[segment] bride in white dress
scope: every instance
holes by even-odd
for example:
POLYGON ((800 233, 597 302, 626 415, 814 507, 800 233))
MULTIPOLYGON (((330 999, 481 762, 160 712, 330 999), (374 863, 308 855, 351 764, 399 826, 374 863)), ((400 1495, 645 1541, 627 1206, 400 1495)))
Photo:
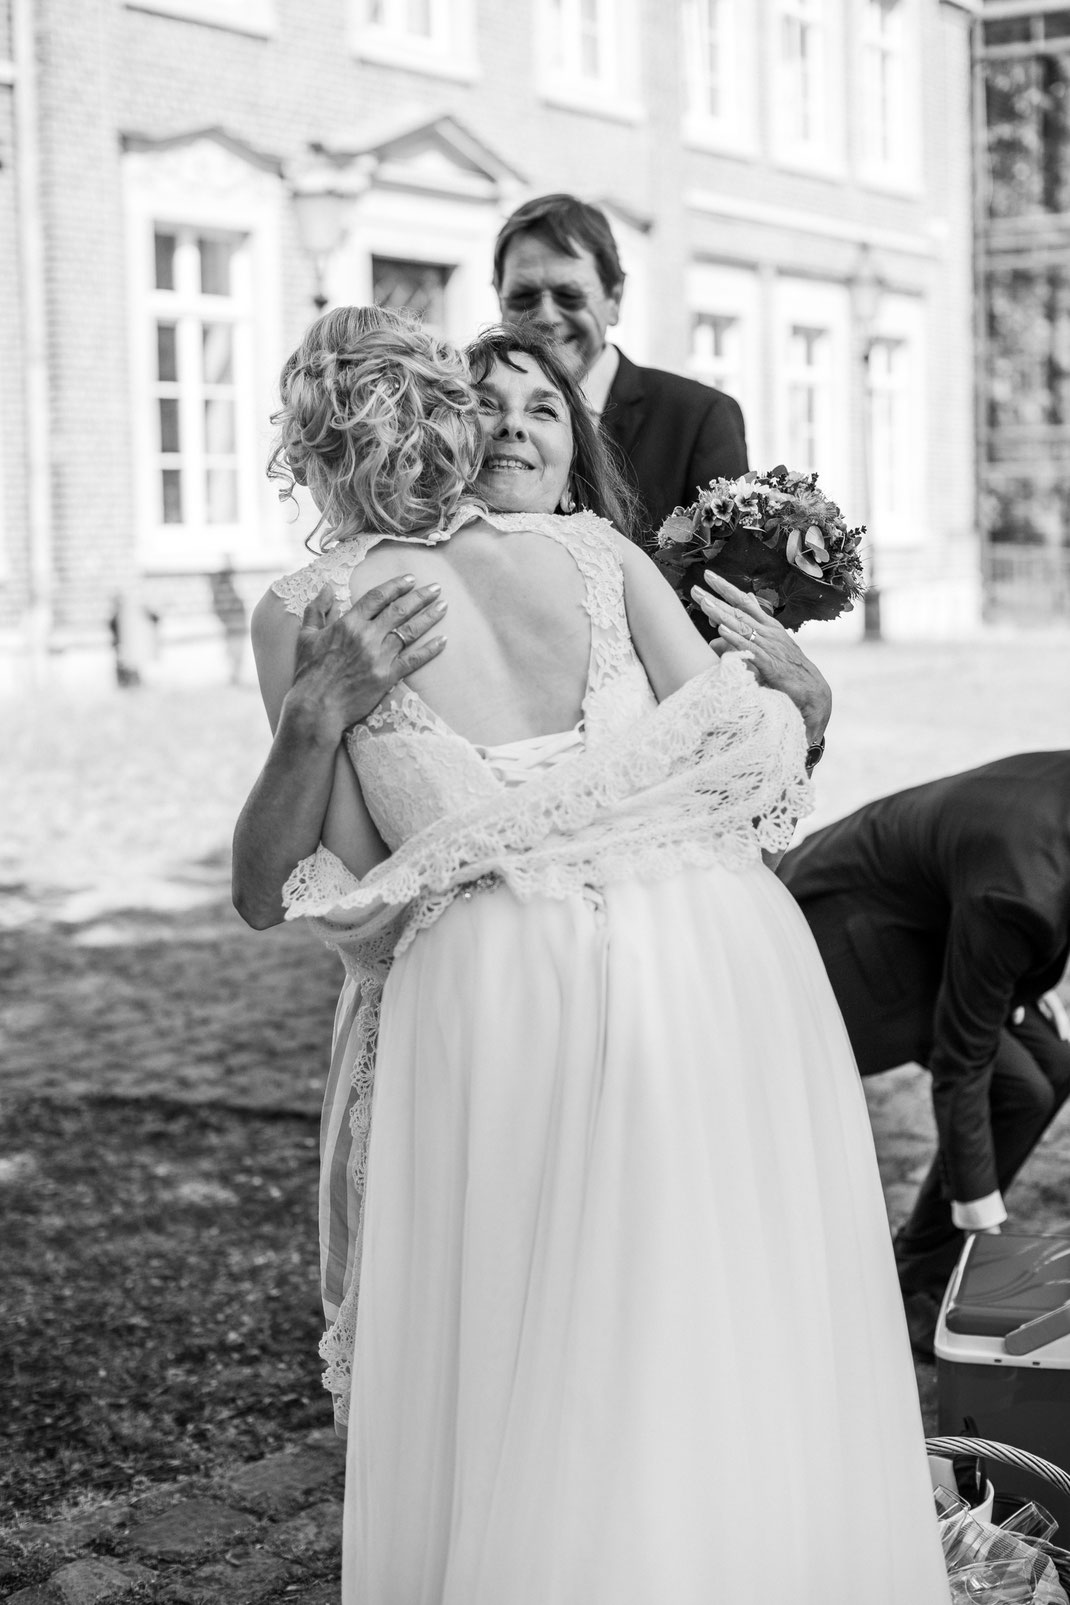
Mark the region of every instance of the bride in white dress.
MULTIPOLYGON (((284 712, 301 618, 327 583, 342 613, 406 565, 449 598, 450 639, 349 731, 333 759, 334 787, 297 828, 276 809, 277 838, 304 847, 285 890, 288 917, 307 917, 347 962, 324 1115, 322 1230, 329 1384, 349 1425, 342 1600, 361 1605, 946 1605, 948 1592, 930 1491, 916 1388, 866 1108, 843 1025, 805 920, 762 857, 783 850, 808 799, 803 718, 783 693, 758 686, 743 655, 714 656, 648 558, 592 511, 567 512, 581 498, 605 511, 596 439, 569 379, 533 338, 486 344, 475 370, 485 456, 472 501, 464 490, 475 419, 447 352, 396 317, 344 309, 319 320, 283 373, 282 452, 328 518, 325 555, 272 587, 253 630, 271 720, 284 712)), ((777 626, 708 597, 730 644, 774 649, 777 626)))

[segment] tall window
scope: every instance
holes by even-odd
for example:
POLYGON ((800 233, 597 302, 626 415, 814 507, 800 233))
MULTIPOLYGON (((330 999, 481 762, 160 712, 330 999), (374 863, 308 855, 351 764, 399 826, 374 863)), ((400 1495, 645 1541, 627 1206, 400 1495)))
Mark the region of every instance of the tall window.
POLYGON ((761 462, 771 441, 780 438, 764 390, 767 366, 765 337, 768 319, 763 313, 763 291, 758 272, 721 262, 696 260, 689 264, 685 278, 685 294, 690 314, 690 343, 688 371, 691 376, 730 394, 743 409, 751 460, 761 462))
POLYGON ((702 311, 693 313, 690 370, 700 380, 737 397, 741 395, 742 373, 742 350, 740 318, 734 315, 702 311))
POLYGON ((813 144, 818 140, 822 129, 823 110, 822 105, 825 42, 822 33, 821 0, 783 0, 781 21, 781 55, 786 101, 784 111, 786 131, 804 144, 813 144))
POLYGON ((155 281, 150 301, 155 359, 152 398, 156 460, 156 510, 158 523, 196 529, 240 524, 243 513, 243 438, 254 428, 249 329, 249 289, 245 239, 240 235, 161 225, 155 231, 155 281))
POLYGON ((842 161, 840 130, 842 126, 842 108, 839 97, 838 69, 839 32, 830 25, 829 0, 777 0, 775 55, 774 118, 777 152, 780 161, 793 166, 824 167, 842 161))
POLYGON ((886 292, 881 302, 878 326, 869 341, 866 368, 866 419, 865 462, 869 539, 874 548, 917 546, 922 540, 931 515, 924 494, 926 458, 932 449, 931 433, 926 423, 926 392, 923 374, 926 326, 924 305, 919 298, 886 292))
POLYGON ((751 90, 756 21, 753 11, 748 11, 744 0, 682 0, 683 56, 686 113, 684 131, 689 142, 734 150, 752 147, 755 137, 754 96, 751 90))
POLYGON ((693 0, 690 5, 692 41, 696 48, 689 56, 692 67, 690 82, 692 107, 696 114, 716 120, 724 116, 727 86, 726 31, 731 24, 725 0, 693 0))
POLYGON ((351 45, 357 56, 433 75, 469 79, 477 76, 473 0, 351 0, 351 45))
POLYGON ((907 183, 916 177, 920 108, 917 102, 917 88, 920 78, 915 0, 865 0, 862 19, 859 115, 862 139, 863 165, 867 177, 907 183))
POLYGON ((829 390, 831 379, 829 332, 826 328, 796 324, 790 328, 786 365, 788 408, 788 435, 789 467, 803 470, 822 470, 824 466, 820 459, 830 401, 829 390))
POLYGON ((868 376, 870 409, 871 495, 874 512, 878 519, 902 517, 913 466, 907 461, 911 432, 909 415, 910 393, 909 348, 904 339, 878 338, 872 343, 868 364, 868 376))
POLYGON ((537 0, 540 43, 540 91, 546 99, 599 115, 632 120, 639 116, 636 0, 537 0))

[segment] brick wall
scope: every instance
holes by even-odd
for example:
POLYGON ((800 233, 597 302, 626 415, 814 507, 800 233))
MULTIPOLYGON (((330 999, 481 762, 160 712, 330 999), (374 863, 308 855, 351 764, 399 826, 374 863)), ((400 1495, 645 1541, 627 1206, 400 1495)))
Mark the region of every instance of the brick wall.
POLYGON ((122 213, 115 111, 123 78, 121 13, 112 0, 44 0, 39 7, 42 195, 46 222, 46 289, 49 315, 57 626, 60 635, 100 630, 111 611, 111 599, 133 570, 126 306, 122 213))
MULTIPOLYGON (((348 49, 346 0, 276 0, 277 32, 266 40, 129 8, 119 0, 38 0, 43 203, 46 221, 58 627, 62 641, 104 640, 113 597, 135 573, 127 306, 120 138, 132 134, 161 138, 216 126, 265 154, 292 160, 316 140, 333 141, 371 118, 452 112, 538 190, 569 187, 649 218, 650 349, 666 367, 684 366, 690 317, 681 289, 685 264, 698 252, 717 256, 717 229, 683 204, 688 188, 818 212, 859 226, 910 231, 946 220, 946 245, 931 283, 935 523, 947 531, 966 530, 972 513, 972 342, 970 325, 969 31, 962 12, 924 0, 926 189, 922 198, 897 197, 685 147, 681 135, 680 44, 675 6, 667 0, 637 0, 643 24, 644 122, 616 121, 545 105, 535 93, 532 0, 478 0, 480 77, 473 85, 360 62, 348 49)), ((24 598, 24 438, 18 383, 0 386, 0 487, 9 572, 0 585, 0 631, 17 617, 24 598)), ((0 352, 5 373, 20 373, 19 310, 15 290, 10 88, 0 86, 0 352)), ((288 344, 308 319, 311 273, 287 218, 282 244, 283 342, 288 344)), ((175 612, 195 614, 197 585, 173 586, 175 612)), ((0 60, 6 55, 11 0, 0 0, 0 60)), ((787 242, 802 262, 813 244, 787 242)), ((810 270, 824 272, 828 251, 810 270)))
MULTIPOLYGON (((21 335, 20 270, 18 247, 15 130, 15 85, 0 82, 0 375, 4 376, 0 388, 0 633, 15 628, 25 608, 27 591, 25 533, 27 518, 24 419, 21 379, 24 359, 21 335)), ((0 0, 0 62, 10 63, 13 49, 10 0, 0 0)))

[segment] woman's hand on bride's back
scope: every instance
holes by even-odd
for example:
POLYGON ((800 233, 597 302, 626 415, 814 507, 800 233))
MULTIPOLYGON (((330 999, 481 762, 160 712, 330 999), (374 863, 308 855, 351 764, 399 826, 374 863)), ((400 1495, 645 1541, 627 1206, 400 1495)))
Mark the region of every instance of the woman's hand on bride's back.
POLYGON ((301 706, 313 719, 324 740, 337 744, 345 730, 371 713, 389 690, 401 679, 419 669, 438 655, 446 644, 445 636, 430 633, 447 610, 438 585, 417 586, 410 575, 393 578, 362 595, 345 614, 339 612, 329 586, 325 586, 305 611, 297 638, 293 684, 286 701, 301 706))

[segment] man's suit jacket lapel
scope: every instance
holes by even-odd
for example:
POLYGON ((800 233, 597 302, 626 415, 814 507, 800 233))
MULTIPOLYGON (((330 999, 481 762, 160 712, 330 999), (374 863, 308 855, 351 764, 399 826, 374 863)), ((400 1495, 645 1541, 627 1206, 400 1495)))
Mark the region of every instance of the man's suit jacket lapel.
POLYGON ((618 367, 602 417, 602 426, 605 432, 627 458, 630 454, 642 425, 642 404, 645 393, 641 370, 621 352, 618 367))

